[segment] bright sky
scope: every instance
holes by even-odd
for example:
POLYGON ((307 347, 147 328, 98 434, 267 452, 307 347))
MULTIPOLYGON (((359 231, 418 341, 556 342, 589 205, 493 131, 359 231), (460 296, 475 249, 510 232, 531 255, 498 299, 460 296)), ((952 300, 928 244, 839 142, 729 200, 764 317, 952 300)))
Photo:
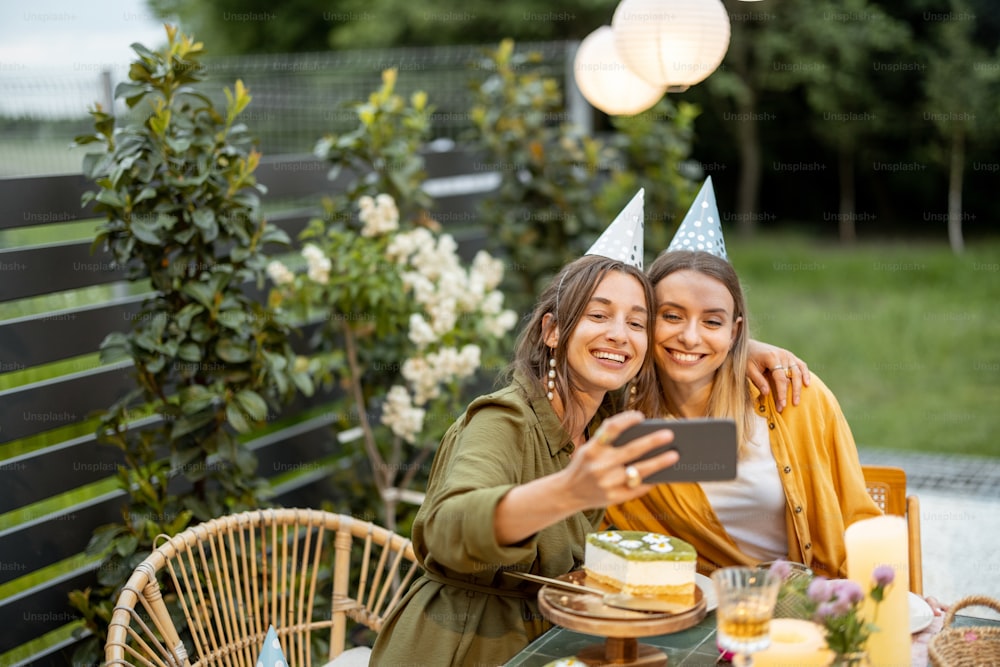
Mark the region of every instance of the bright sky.
POLYGON ((145 0, 95 0, 87 3, 76 0, 40 0, 14 1, 0 2, 0 66, 5 74, 22 68, 51 67, 83 68, 106 64, 125 67, 132 58, 131 43, 139 41, 150 47, 158 46, 165 38, 160 22, 146 9, 145 0))
POLYGON ((145 0, 0 0, 0 109, 32 110, 40 106, 48 109, 53 106, 86 107, 96 96, 88 90, 77 91, 76 86, 67 82, 80 80, 82 86, 95 86, 102 70, 110 69, 116 81, 124 79, 134 54, 129 45, 139 42, 150 48, 157 48, 166 40, 162 25, 146 8, 145 0), (57 105, 52 96, 59 89, 66 98, 57 105))

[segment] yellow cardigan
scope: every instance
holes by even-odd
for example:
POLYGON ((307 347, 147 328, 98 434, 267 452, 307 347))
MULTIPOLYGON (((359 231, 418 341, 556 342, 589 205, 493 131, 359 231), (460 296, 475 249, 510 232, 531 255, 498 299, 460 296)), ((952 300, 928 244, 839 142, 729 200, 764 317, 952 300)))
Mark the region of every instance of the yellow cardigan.
MULTIPOLYGON (((867 492, 854 440, 836 397, 816 375, 812 374, 811 386, 802 391, 800 405, 786 407, 783 413, 777 413, 772 396, 761 397, 758 390, 751 385, 755 406, 768 422, 771 448, 785 493, 789 560, 805 563, 817 574, 832 577, 846 577, 845 528, 855 521, 882 514, 867 492)), ((721 566, 756 564, 753 559, 742 553, 723 527, 699 485, 695 483, 660 484, 644 497, 607 509, 606 521, 620 529, 651 531, 673 535, 692 544, 699 553, 699 571, 706 574, 721 566)))

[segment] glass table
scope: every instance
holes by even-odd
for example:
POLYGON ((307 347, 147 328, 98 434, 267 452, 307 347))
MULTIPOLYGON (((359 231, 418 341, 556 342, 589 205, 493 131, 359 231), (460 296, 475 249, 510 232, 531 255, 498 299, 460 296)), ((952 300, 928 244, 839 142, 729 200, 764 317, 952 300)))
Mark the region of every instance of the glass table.
MULTIPOLYGON (((715 641, 716 621, 715 613, 711 612, 697 624, 685 630, 665 635, 643 637, 641 643, 661 649, 667 656, 667 667, 715 667, 718 663, 719 654, 715 641)), ((505 664, 509 667, 540 667, 559 658, 575 656, 583 649, 605 640, 601 637, 575 632, 559 626, 555 626, 532 642, 505 664)), ((952 627, 977 626, 989 626, 1000 627, 1000 621, 960 615, 955 615, 952 627)))
MULTIPOLYGON (((671 667, 714 667, 719 656, 715 641, 716 619, 714 612, 708 614, 697 624, 687 629, 665 635, 643 637, 640 643, 660 649, 667 655, 667 665, 671 667)), ((540 667, 558 658, 576 656, 582 649, 604 641, 601 637, 579 633, 559 626, 555 626, 535 640, 508 662, 507 666, 540 667)))

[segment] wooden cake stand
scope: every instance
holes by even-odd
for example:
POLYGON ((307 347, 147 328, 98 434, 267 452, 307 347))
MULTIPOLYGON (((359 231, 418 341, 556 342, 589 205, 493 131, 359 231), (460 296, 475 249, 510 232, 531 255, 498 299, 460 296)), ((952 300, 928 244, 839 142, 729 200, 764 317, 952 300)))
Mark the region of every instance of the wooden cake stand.
MULTIPOLYGON (((605 637, 605 643, 585 647, 575 657, 592 667, 611 665, 628 665, 634 667, 664 667, 667 663, 667 655, 656 647, 639 643, 637 638, 677 632, 696 625, 706 614, 706 602, 700 588, 696 586, 695 606, 677 613, 635 611, 605 605, 601 595, 572 592, 544 585, 538 592, 539 609, 549 621, 575 631, 605 637)), ((558 579, 613 593, 613 589, 588 579, 583 571, 576 571, 558 577, 558 579)))

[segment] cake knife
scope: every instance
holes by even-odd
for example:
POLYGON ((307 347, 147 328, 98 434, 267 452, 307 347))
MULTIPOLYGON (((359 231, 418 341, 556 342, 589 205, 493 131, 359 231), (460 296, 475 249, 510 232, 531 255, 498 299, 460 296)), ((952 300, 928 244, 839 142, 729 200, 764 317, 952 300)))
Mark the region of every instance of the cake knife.
POLYGON ((561 580, 528 573, 504 569, 503 574, 513 577, 574 592, 600 596, 605 604, 609 606, 639 611, 653 612, 678 613, 686 611, 691 608, 677 603, 651 597, 641 597, 612 592, 561 580))
POLYGON ((561 580, 523 572, 510 570, 503 570, 505 575, 538 583, 574 592, 598 595, 603 597, 612 593, 607 591, 561 580))

